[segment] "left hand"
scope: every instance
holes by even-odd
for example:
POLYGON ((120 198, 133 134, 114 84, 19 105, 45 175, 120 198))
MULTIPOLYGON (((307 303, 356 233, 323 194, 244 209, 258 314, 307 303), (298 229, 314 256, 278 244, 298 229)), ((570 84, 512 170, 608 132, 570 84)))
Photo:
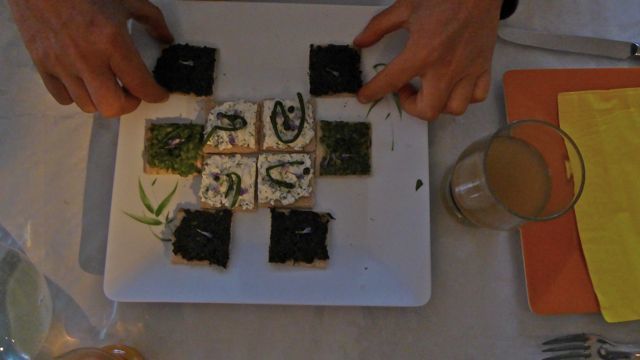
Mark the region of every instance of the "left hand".
POLYGON ((408 113, 426 120, 434 120, 442 112, 458 115, 464 113, 470 103, 483 101, 487 96, 490 86, 491 76, 490 72, 492 55, 496 40, 500 9, 503 0, 397 0, 395 3, 373 18, 360 35, 355 38, 354 45, 360 48, 370 47, 387 34, 401 28, 408 29, 409 38, 404 50, 359 91, 358 100, 363 103, 368 103, 379 99, 392 92, 398 92, 402 108, 408 113), (419 77, 421 81, 421 89, 416 89, 408 83, 415 77, 419 77))

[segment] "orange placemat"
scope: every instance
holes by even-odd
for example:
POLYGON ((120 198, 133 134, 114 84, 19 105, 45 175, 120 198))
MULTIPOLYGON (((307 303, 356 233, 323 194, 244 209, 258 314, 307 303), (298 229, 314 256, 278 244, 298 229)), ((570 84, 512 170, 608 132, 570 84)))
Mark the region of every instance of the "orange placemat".
MULTIPOLYGON (((522 246, 529 302, 532 311, 539 314, 584 313, 599 312, 599 305, 591 283, 580 243, 574 211, 571 211, 562 217, 552 221, 526 224, 521 229, 522 246)), ((503 80, 507 117, 508 122, 525 119, 546 120, 558 125, 557 95, 562 92, 589 90, 602 90, 619 88, 640 87, 640 68, 624 68, 584 69, 555 69, 513 70, 505 73, 503 80)))

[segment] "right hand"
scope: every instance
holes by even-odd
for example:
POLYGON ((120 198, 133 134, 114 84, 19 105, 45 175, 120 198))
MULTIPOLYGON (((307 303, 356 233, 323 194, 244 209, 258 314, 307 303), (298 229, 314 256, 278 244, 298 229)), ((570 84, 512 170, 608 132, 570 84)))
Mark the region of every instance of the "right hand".
POLYGON ((8 0, 16 23, 31 57, 37 68, 47 89, 60 104, 66 105, 74 103, 83 111, 89 113, 99 112, 105 117, 114 117, 129 113, 136 109, 142 100, 148 102, 161 102, 167 100, 169 93, 158 85, 140 57, 127 30, 127 20, 132 18, 146 26, 147 31, 156 39, 165 43, 173 43, 173 37, 159 8, 145 0, 8 0))

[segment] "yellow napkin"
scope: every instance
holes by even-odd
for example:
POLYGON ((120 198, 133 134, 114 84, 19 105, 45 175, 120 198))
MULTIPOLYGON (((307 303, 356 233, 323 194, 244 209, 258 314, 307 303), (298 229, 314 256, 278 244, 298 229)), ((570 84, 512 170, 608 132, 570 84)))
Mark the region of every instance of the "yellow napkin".
POLYGON ((560 125, 576 142, 584 158, 586 170, 586 179, 584 191, 575 208, 579 233, 590 276, 605 320, 609 322, 618 322, 640 319, 640 88, 600 91, 588 91, 559 94, 558 99, 560 125))

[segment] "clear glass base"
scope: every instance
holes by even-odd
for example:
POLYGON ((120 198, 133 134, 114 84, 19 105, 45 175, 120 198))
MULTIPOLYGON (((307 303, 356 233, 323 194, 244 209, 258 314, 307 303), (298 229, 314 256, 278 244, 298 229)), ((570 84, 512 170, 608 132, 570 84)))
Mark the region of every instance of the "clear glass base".
POLYGON ((452 166, 446 173, 441 184, 441 195, 442 201, 447 212, 456 220, 463 225, 476 227, 476 225, 467 219, 460 210, 456 204, 453 195, 451 187, 451 181, 453 170, 452 166))

